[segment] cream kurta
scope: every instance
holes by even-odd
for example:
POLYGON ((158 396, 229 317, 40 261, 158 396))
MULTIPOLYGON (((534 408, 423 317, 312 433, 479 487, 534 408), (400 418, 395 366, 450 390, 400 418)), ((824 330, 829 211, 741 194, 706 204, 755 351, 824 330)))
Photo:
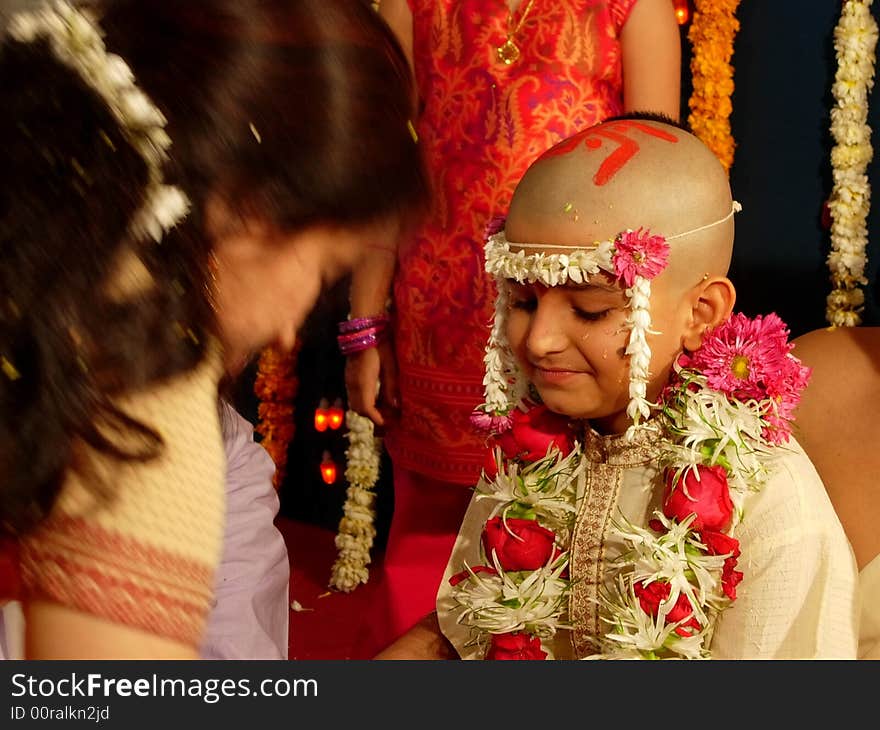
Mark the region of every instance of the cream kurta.
MULTIPOLYGON (((715 659, 747 659, 856 658, 858 639, 858 570, 852 550, 816 470, 794 438, 781 451, 771 478, 759 492, 745 496, 743 520, 733 533, 740 542, 742 552, 737 568, 745 574, 737 589, 737 600, 718 618, 709 650, 715 659)), ((583 658, 599 651, 600 630, 598 590, 610 580, 609 561, 620 554, 623 545, 610 534, 611 521, 621 513, 632 523, 644 526, 659 506, 663 490, 662 475, 656 464, 657 447, 643 435, 634 445, 621 436, 605 437, 589 434, 585 450, 590 465, 572 538, 569 616, 574 631, 560 631, 551 644, 557 659, 583 658)), ((471 500, 438 594, 437 608, 442 630, 465 660, 482 658, 476 646, 468 646, 470 628, 457 624, 458 610, 448 580, 467 565, 484 564, 480 551, 481 530, 493 506, 492 500, 471 500)))
POLYGON ((861 570, 860 577, 860 593, 861 615, 859 649, 859 659, 880 659, 880 554, 861 570))

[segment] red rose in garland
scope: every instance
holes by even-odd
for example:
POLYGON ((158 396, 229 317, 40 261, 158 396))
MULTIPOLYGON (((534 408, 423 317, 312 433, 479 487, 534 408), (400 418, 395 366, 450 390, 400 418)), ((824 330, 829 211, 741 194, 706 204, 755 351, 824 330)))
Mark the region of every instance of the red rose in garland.
POLYGON ((688 469, 683 472, 680 479, 674 484, 675 474, 670 470, 667 474, 663 513, 671 519, 675 519, 681 522, 693 514, 697 515, 690 528, 697 532, 707 530, 722 531, 729 525, 734 509, 730 494, 726 471, 722 466, 716 465, 711 467, 699 465, 696 470, 688 469))
POLYGON ((491 638, 491 645, 486 655, 486 660, 545 660, 548 655, 541 647, 541 643, 539 637, 532 637, 526 634, 518 633, 494 634, 491 638))
POLYGON ((526 411, 516 409, 511 413, 512 423, 511 428, 493 438, 494 443, 500 447, 507 458, 530 462, 536 461, 546 456, 549 447, 553 445, 564 454, 568 454, 573 448, 573 439, 568 417, 553 412, 543 405, 537 405, 526 411))
POLYGON ((722 587, 726 596, 732 600, 736 600, 736 587, 743 577, 743 572, 735 570, 740 552, 739 541, 734 538, 722 533, 707 530, 701 533, 701 538, 711 555, 724 555, 730 553, 729 557, 724 561, 722 576, 722 587))
POLYGON ((540 525, 534 520, 515 518, 508 518, 505 523, 500 516, 487 521, 482 535, 483 547, 490 562, 494 550, 500 564, 505 571, 537 570, 546 564, 554 553, 555 534, 550 530, 540 525))
POLYGON ((494 444, 488 448, 485 455, 483 466, 483 471, 487 479, 494 480, 498 473, 498 467, 496 461, 495 446, 494 444))
MULTIPOLYGON (((658 616, 660 604, 669 598, 671 588, 668 582, 654 581, 647 585, 641 581, 634 584, 633 588, 643 611, 653 617, 658 616)), ((677 623, 686 619, 690 619, 674 630, 679 636, 688 636, 701 630, 701 626, 693 615, 693 609, 685 593, 680 593, 676 602, 665 618, 665 623, 677 623)))
POLYGON ((491 575, 497 575, 497 571, 493 568, 489 566, 478 565, 473 567, 469 570, 466 569, 455 574, 449 578, 449 585, 454 586, 470 577, 471 574, 485 573, 491 575))

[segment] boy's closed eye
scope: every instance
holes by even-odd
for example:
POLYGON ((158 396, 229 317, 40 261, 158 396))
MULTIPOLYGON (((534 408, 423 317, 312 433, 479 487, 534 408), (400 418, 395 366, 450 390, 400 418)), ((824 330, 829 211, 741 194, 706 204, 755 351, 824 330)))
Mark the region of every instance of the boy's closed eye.
MULTIPOLYGON (((600 319, 613 311, 613 308, 605 308, 595 311, 585 309, 571 304, 571 310, 578 318, 589 321, 594 321, 600 319)), ((534 297, 529 299, 511 299, 511 308, 527 312, 534 312, 537 307, 537 301, 534 297)))
MULTIPOLYGON (((556 292, 560 294, 565 290, 565 298, 572 313, 579 319, 589 322, 598 321, 623 306, 620 291, 611 287, 587 285, 581 286, 561 287, 556 292)), ((527 312, 534 312, 538 306, 539 296, 534 287, 517 284, 511 285, 509 300, 511 308, 527 312)))
POLYGON ((607 308, 595 311, 586 310, 573 305, 572 309, 577 317, 585 321, 598 321, 605 317, 612 312, 615 308, 607 308))

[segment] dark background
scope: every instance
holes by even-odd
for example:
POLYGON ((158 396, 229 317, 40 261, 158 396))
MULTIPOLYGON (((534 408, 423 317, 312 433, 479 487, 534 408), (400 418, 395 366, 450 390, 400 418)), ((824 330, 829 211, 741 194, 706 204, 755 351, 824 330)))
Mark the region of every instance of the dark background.
MULTIPOLYGON (((840 0, 742 0, 736 13, 741 25, 735 41, 732 131, 737 147, 730 178, 734 196, 744 207, 736 218, 736 244, 730 275, 738 290, 737 310, 752 316, 775 311, 789 324, 793 337, 824 325, 825 296, 831 288, 825 258, 829 249, 829 233, 822 225, 822 207, 831 191, 829 112, 833 101, 830 90, 836 68, 832 37, 841 4, 840 0)), ((299 390, 296 400, 296 436, 290 449, 285 483, 281 487, 282 515, 336 530, 344 498, 344 429, 317 433, 311 424, 320 399, 346 398, 342 376, 344 361, 335 346, 335 325, 347 315, 346 280, 323 296, 302 334, 303 344, 298 363, 299 390), (324 451, 329 449, 340 469, 336 485, 323 484, 318 469, 324 451)), ((390 462, 384 458, 378 483, 377 548, 383 545, 393 505, 390 462)), ((878 325, 878 245, 875 238, 870 242, 865 325, 878 325)), ((687 118, 690 92, 690 48, 686 26, 682 28, 682 117, 687 118)), ((256 424, 256 404, 251 391, 253 372, 242 380, 239 399, 242 412, 256 424)), ((868 124, 880 130, 877 104, 872 98, 868 124)), ((875 204, 869 217, 869 232, 878 231, 878 212, 875 204)), ((868 169, 872 184, 880 183, 876 160, 868 169)))
MULTIPOLYGON (((825 297, 830 288, 825 258, 829 249, 829 234, 821 225, 822 206, 832 190, 830 153, 833 141, 829 132, 832 86, 836 65, 832 38, 841 3, 834 0, 801 3, 794 0, 744 0, 736 13, 742 25, 736 41, 733 63, 735 67, 732 128, 737 147, 731 178, 732 190, 745 209, 736 218, 736 241, 731 276, 739 291, 738 309, 752 315, 775 310, 790 325, 793 336, 824 325, 825 297)), ((865 324, 878 325, 877 277, 878 273, 878 211, 875 203, 868 218, 869 238, 865 324)), ((868 123, 873 130, 880 129, 877 100, 871 97, 868 123)), ((877 158, 868 168, 872 186, 880 183, 877 158)))

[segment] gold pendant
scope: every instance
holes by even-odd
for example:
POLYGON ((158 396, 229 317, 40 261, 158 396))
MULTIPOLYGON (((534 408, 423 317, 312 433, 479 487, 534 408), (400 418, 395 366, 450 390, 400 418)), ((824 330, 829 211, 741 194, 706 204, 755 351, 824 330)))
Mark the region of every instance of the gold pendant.
POLYGON ((496 49, 499 60, 506 65, 510 65, 516 62, 520 56, 520 50, 510 36, 504 43, 496 49))

